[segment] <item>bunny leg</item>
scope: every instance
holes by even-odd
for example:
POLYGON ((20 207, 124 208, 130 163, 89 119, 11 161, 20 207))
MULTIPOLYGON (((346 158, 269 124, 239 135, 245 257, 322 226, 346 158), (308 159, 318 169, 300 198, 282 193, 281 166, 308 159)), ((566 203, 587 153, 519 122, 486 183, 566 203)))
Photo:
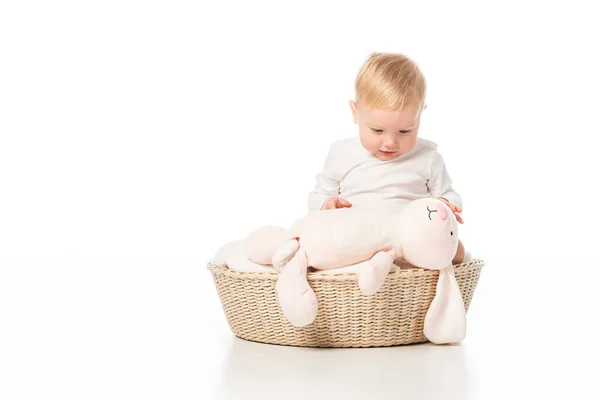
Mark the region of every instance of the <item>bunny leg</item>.
POLYGON ((373 295, 381 288, 394 262, 394 256, 387 252, 382 251, 375 254, 369 261, 365 262, 363 268, 359 273, 358 283, 362 292, 368 295, 373 295))
POLYGON ((278 247, 273 256, 271 261, 274 268, 279 272, 283 270, 285 266, 294 256, 298 252, 299 248, 299 242, 295 239, 284 241, 279 247, 278 247))
POLYGON ((300 248, 280 273, 276 286, 280 306, 285 317, 294 327, 302 327, 308 325, 313 322, 316 317, 318 309, 318 305, 316 295, 308 283, 307 278, 308 261, 304 249, 300 248))

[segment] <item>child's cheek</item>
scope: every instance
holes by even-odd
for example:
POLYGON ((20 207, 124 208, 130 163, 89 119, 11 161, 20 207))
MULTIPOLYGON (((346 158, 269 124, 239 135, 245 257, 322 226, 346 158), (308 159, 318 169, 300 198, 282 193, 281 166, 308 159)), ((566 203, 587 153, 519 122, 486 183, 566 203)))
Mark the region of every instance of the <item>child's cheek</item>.
POLYGON ((371 132, 371 133, 367 135, 367 137, 368 149, 373 152, 378 150, 381 146, 380 145, 380 137, 371 132))

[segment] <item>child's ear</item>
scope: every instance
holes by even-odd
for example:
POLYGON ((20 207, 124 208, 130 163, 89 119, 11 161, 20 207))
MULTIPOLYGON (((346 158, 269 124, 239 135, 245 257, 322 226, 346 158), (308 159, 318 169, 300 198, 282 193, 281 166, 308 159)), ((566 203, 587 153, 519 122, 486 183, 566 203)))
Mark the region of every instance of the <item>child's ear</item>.
POLYGON ((353 117, 353 120, 355 124, 358 124, 358 117, 357 106, 355 102, 356 101, 350 100, 349 104, 350 104, 351 109, 353 117))

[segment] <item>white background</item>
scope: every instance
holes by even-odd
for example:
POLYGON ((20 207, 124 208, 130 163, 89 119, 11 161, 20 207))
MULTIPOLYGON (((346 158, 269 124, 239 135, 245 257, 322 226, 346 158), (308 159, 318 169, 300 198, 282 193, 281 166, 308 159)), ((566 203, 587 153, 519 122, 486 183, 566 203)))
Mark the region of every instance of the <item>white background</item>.
POLYGON ((580 364, 590 359, 595 366, 600 348, 596 345, 600 264, 596 256, 600 238, 598 116, 600 86, 597 13, 593 2, 279 2, 5 1, 0 4, 0 399, 62 398, 138 398, 219 399, 366 396, 428 398, 515 398, 552 393, 592 397, 592 374, 580 364), (468 337, 460 347, 413 346, 390 349, 324 351, 263 346, 232 338, 206 265, 219 246, 265 224, 286 226, 306 212, 306 199, 332 140, 356 135, 348 104, 358 68, 371 51, 403 52, 417 61, 428 79, 428 107, 422 118, 421 136, 436 141, 465 204, 460 236, 470 251, 487 262, 470 311, 468 337))

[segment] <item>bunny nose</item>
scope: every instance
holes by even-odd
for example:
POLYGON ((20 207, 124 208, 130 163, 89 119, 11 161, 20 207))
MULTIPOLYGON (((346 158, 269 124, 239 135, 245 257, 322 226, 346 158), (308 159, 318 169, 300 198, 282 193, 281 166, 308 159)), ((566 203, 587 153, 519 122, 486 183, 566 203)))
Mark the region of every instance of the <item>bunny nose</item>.
POLYGON ((443 204, 438 204, 436 208, 438 215, 442 221, 444 221, 448 218, 448 214, 447 209, 443 204))

